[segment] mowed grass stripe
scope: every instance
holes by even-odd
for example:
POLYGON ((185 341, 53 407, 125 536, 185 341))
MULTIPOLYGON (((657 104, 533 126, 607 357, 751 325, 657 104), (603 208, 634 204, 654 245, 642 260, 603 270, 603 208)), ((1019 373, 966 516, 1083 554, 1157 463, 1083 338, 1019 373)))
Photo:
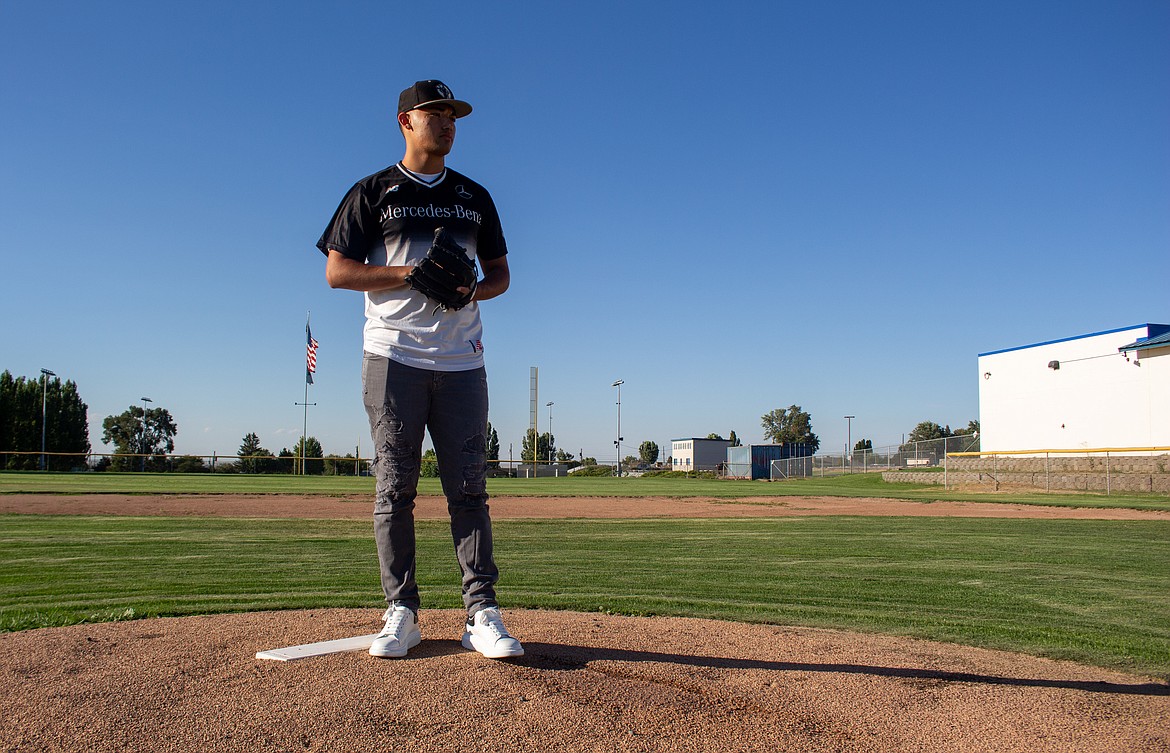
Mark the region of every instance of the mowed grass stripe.
MULTIPOLYGON (((1170 674, 1170 522, 1144 521, 802 517, 743 520, 496 521, 497 558, 503 573, 499 594, 505 606, 602 611, 634 615, 675 615, 880 632, 1020 651, 1164 675, 1170 674)), ((381 606, 375 550, 368 521, 32 516, 1 516, 0 521, 0 628, 9 630, 86 621, 266 609, 381 606)), ((425 607, 460 607, 457 569, 446 522, 419 521, 419 579, 425 607)))

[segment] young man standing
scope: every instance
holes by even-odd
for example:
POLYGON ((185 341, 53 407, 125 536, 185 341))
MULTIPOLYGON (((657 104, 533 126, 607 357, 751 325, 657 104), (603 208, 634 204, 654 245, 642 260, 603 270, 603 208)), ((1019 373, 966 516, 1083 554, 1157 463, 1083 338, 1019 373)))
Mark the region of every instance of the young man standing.
POLYGON ((402 657, 421 640, 417 617, 420 601, 416 580, 414 511, 424 432, 429 429, 448 506, 455 550, 462 573, 462 595, 468 616, 461 644, 490 658, 521 657, 524 648, 504 627, 494 591, 499 574, 493 559, 493 544, 486 489, 486 432, 488 400, 478 302, 499 296, 510 286, 507 249, 494 203, 485 188, 444 165, 454 141, 457 120, 473 110, 438 80, 417 82, 400 94, 397 120, 406 144, 402 161, 356 183, 345 196, 316 246, 326 255, 326 276, 329 286, 365 292, 363 395, 375 448, 376 489, 374 527, 383 588, 388 605, 384 628, 369 650, 376 657, 402 657), (484 270, 476 286, 458 289, 472 299, 461 308, 440 307, 411 286, 409 275, 426 256, 440 227, 484 270))

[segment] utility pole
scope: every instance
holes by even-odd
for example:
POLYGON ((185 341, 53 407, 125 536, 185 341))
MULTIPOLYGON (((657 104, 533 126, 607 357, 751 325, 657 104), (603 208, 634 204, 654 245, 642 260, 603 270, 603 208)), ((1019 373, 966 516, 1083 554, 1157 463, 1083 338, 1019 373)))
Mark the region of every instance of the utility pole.
POLYGON ((147 425, 147 409, 146 404, 153 402, 151 398, 147 397, 141 397, 143 404, 143 415, 142 432, 140 450, 142 453, 142 471, 145 472, 146 468, 146 460, 148 453, 146 445, 147 425))
POLYGON ((851 431, 851 420, 856 417, 852 415, 843 416, 847 421, 847 436, 846 455, 849 459, 849 472, 852 473, 852 454, 851 431))
POLYGON ((56 376, 54 372, 41 367, 42 381, 42 440, 40 469, 43 471, 47 470, 46 451, 47 407, 47 378, 50 376, 56 376))
POLYGON ((621 442, 623 438, 621 434, 620 409, 621 408, 620 391, 621 384, 624 384, 624 380, 618 379, 611 386, 617 388, 617 437, 615 444, 617 457, 616 470, 616 475, 620 478, 622 474, 621 467, 621 442))

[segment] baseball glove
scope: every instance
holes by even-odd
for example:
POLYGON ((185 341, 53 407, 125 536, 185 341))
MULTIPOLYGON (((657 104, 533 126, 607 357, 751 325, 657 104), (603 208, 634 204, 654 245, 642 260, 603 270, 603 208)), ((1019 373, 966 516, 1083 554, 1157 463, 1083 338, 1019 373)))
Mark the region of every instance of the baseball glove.
POLYGON ((471 302, 476 287, 478 274, 474 262, 469 259, 465 249, 457 243, 445 229, 440 227, 435 232, 433 243, 426 256, 405 279, 411 288, 420 292, 438 304, 444 311, 459 310, 471 302), (460 287, 469 289, 466 293, 458 291, 460 287))

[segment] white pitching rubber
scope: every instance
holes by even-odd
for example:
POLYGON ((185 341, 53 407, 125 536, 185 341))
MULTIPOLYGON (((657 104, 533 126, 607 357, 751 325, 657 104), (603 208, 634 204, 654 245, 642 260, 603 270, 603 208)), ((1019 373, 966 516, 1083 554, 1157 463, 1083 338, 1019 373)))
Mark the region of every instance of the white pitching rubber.
POLYGON ((255 658, 259 659, 281 661, 289 661, 341 652, 363 650, 367 651, 378 634, 367 635, 280 648, 257 652, 255 658))

